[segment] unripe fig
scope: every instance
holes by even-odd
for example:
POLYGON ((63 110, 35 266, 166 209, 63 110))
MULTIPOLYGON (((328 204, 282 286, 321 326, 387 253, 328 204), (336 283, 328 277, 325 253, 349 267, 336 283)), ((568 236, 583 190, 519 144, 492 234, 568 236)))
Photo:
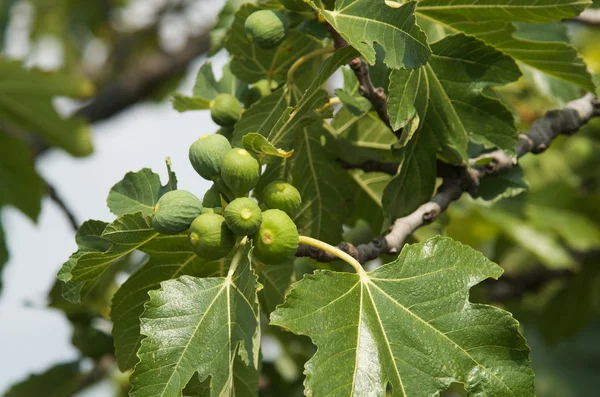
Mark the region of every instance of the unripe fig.
POLYGON ((221 172, 221 176, 224 183, 233 193, 237 197, 242 197, 247 195, 250 190, 252 190, 257 183, 261 173, 260 165, 257 159, 252 156, 246 149, 234 148, 229 151, 223 160, 221 172))
POLYGON ((258 230, 262 220, 262 213, 259 207, 255 201, 247 197, 242 197, 234 200, 228 204, 224 211, 224 217, 228 227, 236 234, 240 236, 252 235, 258 230))
POLYGON ((233 248, 235 244, 235 237, 233 233, 227 226, 223 216, 213 213, 205 213, 194 219, 189 229, 188 235, 190 243, 195 254, 205 259, 214 260, 225 257, 233 248))
POLYGON ((183 190, 176 190, 165 193, 158 201, 154 208, 154 213, 151 220, 152 227, 161 234, 176 234, 187 230, 192 222, 202 211, 202 205, 199 199, 191 193, 183 190))
POLYGON ((225 136, 215 134, 207 135, 201 137, 190 146, 189 153, 189 160, 193 167, 200 176, 205 179, 210 180, 219 176, 221 172, 221 168, 223 160, 228 151, 231 150, 231 145, 225 136))
POLYGON ((208 213, 212 213, 220 215, 223 215, 223 211, 224 212, 222 207, 216 207, 210 208, 204 207, 202 211, 202 214, 208 213))
POLYGON ((290 217, 283 211, 276 209, 271 209, 264 212, 262 222, 257 232, 252 237, 254 245, 254 255, 262 262, 269 265, 281 264, 294 257, 299 244, 299 236, 296 226, 290 217))
POLYGON ((214 183, 205 193, 203 197, 202 204, 204 208, 213 208, 222 206, 220 194, 218 187, 214 183))
POLYGON ((284 14, 276 11, 266 10, 260 10, 252 13, 245 21, 245 31, 260 48, 267 49, 271 49, 278 46, 283 40, 287 34, 288 28, 288 21, 284 14))
POLYGON ((272 209, 278 209, 283 211, 291 217, 293 217, 302 203, 301 196, 298 190, 290 184, 280 181, 275 181, 266 186, 263 192, 263 201, 267 208, 272 209))
POLYGON ((262 98, 270 95, 273 89, 277 88, 277 84, 273 81, 269 82, 266 78, 258 81, 250 86, 250 88, 246 91, 244 99, 244 103, 247 108, 262 98))
POLYGON ((233 96, 229 94, 218 94, 210 103, 211 117, 214 122, 219 125, 225 127, 231 127, 240 119, 242 112, 242 108, 240 102, 233 96))

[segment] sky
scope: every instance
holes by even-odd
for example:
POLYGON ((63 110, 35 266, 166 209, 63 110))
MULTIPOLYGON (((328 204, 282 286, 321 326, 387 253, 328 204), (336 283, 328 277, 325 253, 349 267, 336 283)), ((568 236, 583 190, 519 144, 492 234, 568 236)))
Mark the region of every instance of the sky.
MULTIPOLYGON (((76 159, 61 151, 53 150, 39 160, 36 167, 39 173, 52 184, 67 203, 79 222, 89 219, 97 219, 109 222, 115 218, 106 207, 106 198, 111 187, 129 171, 137 171, 143 168, 150 168, 161 176, 162 182, 166 181, 165 157, 170 156, 179 181, 179 188, 187 190, 201 197, 211 184, 195 173, 188 160, 188 148, 198 137, 216 132, 217 128, 206 111, 181 113, 172 109, 169 102, 149 103, 138 105, 106 121, 93 126, 95 150, 91 156, 81 159, 76 159)), ((55 204, 48 199, 43 200, 41 214, 37 225, 16 210, 9 208, 2 212, 9 251, 11 256, 2 275, 4 287, 0 295, 0 374, 0 395, 12 384, 27 377, 31 373, 40 373, 54 364, 75 359, 78 351, 70 344, 71 326, 59 311, 45 309, 46 297, 60 267, 76 249, 74 233, 65 216, 55 204)), ((201 58, 191 66, 189 76, 178 91, 189 94, 193 85, 193 76, 203 62, 201 58)), ((226 59, 223 53, 212 60, 217 77, 226 59)), ((98 392, 89 395, 99 396, 107 394, 98 392)))

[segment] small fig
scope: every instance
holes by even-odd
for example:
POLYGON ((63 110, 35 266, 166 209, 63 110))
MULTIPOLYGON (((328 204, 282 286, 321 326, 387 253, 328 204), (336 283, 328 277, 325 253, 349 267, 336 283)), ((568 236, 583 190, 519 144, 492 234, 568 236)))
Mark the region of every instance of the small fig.
POLYGON ((257 203, 249 197, 242 197, 234 200, 228 204, 224 211, 224 217, 228 227, 237 235, 241 236, 252 235, 258 230, 262 220, 262 213, 257 203))
POLYGON ((242 197, 247 195, 256 185, 260 176, 261 168, 257 159, 244 149, 234 148, 229 151, 223 160, 221 172, 221 176, 223 181, 236 197, 242 197))
POLYGON ((190 192, 183 190, 176 190, 165 193, 158 201, 154 208, 154 213, 151 220, 152 227, 161 234, 176 234, 187 230, 192 222, 202 211, 202 205, 199 199, 190 192))
POLYGON ((220 215, 223 215, 223 211, 224 212, 222 207, 216 207, 210 208, 204 207, 202 211, 202 214, 208 213, 212 213, 220 215))
POLYGON ((300 193, 295 187, 288 183, 280 181, 275 181, 266 186, 263 192, 263 200, 266 207, 270 209, 278 209, 283 211, 291 217, 295 215, 302 202, 300 193))
POLYGON ((233 248, 236 242, 235 237, 231 230, 227 226, 223 216, 213 213, 205 213, 194 219, 189 229, 188 236, 193 252, 204 259, 213 260, 219 259, 225 257, 233 248))
POLYGON ((299 244, 299 237, 296 225, 286 213, 277 209, 271 209, 263 212, 263 219, 258 231, 252 237, 254 245, 254 255, 262 262, 269 265, 273 265, 280 264, 294 257, 299 244))
POLYGON ((242 108, 240 102, 233 96, 229 94, 219 94, 210 102, 211 118, 215 123, 223 127, 231 127, 240 119, 242 112, 242 108))
POLYGON ((220 193, 218 188, 214 183, 205 193, 203 197, 202 204, 204 208, 213 208, 222 206, 220 193))
POLYGON ((288 30, 288 21, 284 14, 276 11, 266 10, 260 10, 252 13, 245 21, 245 31, 260 48, 267 49, 271 49, 276 47, 283 41, 287 34, 288 30))
POLYGON ((215 134, 207 135, 201 137, 190 146, 189 153, 189 160, 193 167, 200 176, 205 179, 210 180, 219 176, 221 172, 221 168, 223 160, 228 151, 231 150, 231 145, 225 136, 215 134))

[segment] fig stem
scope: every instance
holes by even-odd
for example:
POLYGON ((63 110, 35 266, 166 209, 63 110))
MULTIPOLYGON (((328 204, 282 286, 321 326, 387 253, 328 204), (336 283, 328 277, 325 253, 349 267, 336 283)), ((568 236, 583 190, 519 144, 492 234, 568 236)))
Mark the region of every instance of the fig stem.
POLYGON ((321 48, 313 51, 297 59, 292 65, 288 71, 287 76, 287 80, 288 86, 293 86, 293 75, 298 68, 303 64, 309 60, 313 58, 324 54, 333 53, 336 49, 333 47, 324 47, 326 48, 321 48))
POLYGON ((235 271, 236 270, 245 249, 245 246, 247 242, 247 236, 240 241, 240 242, 236 252, 233 258, 227 275, 227 279, 231 280, 235 271))
POLYGON ((311 246, 318 248, 335 256, 341 259, 352 266, 356 270, 357 274, 363 278, 368 278, 366 272, 358 261, 351 256, 345 252, 335 247, 320 240, 305 236, 300 235, 299 238, 299 243, 311 246))

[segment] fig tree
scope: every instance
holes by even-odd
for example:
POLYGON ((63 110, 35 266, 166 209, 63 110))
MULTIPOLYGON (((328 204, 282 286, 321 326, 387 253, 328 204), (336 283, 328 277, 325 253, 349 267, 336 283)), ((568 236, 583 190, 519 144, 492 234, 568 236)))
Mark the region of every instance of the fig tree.
POLYGON ((234 200, 228 204, 224 211, 224 217, 228 227, 236 234, 240 236, 244 236, 254 234, 258 229, 262 220, 262 213, 259 207, 255 201, 247 197, 242 197, 234 200))
POLYGON ((301 197, 299 192, 295 187, 288 183, 280 181, 275 181, 266 186, 263 192, 263 201, 266 207, 270 209, 278 209, 283 211, 291 217, 293 217, 302 203, 301 197))
POLYGON ((258 231, 252 237, 254 245, 254 255, 262 262, 269 265, 281 264, 293 258, 299 245, 299 235, 295 224, 289 216, 283 211, 276 209, 271 209, 263 212, 263 219, 258 231))
POLYGON ((223 181, 236 197, 241 197, 245 196, 254 188, 258 181, 261 172, 260 165, 257 159, 244 149, 234 148, 229 151, 223 160, 221 172, 221 176, 223 181))
POLYGON ((284 14, 276 11, 266 10, 260 10, 252 13, 245 21, 245 31, 260 48, 267 49, 271 49, 278 46, 283 41, 287 34, 288 28, 288 21, 284 14))
POLYGON ((158 201, 154 208, 154 213, 151 220, 152 227, 161 234, 176 234, 187 230, 192 222, 202 211, 202 206, 201 202, 196 196, 189 192, 184 190, 176 190, 165 193, 158 201))
POLYGON ((223 216, 213 213, 204 213, 194 219, 189 229, 188 236, 193 252, 200 257, 210 260, 215 260, 225 257, 233 248, 235 244, 235 237, 233 233, 227 226, 223 216))
POLYGON ((189 153, 189 160, 196 172, 204 179, 211 180, 219 176, 221 172, 221 168, 223 160, 228 151, 231 150, 231 145, 225 136, 215 134, 207 135, 201 137, 190 146, 189 153))
POLYGON ((227 94, 219 94, 210 102, 211 118, 215 123, 223 127, 231 127, 240 119, 242 112, 242 108, 240 103, 233 95, 227 94))

